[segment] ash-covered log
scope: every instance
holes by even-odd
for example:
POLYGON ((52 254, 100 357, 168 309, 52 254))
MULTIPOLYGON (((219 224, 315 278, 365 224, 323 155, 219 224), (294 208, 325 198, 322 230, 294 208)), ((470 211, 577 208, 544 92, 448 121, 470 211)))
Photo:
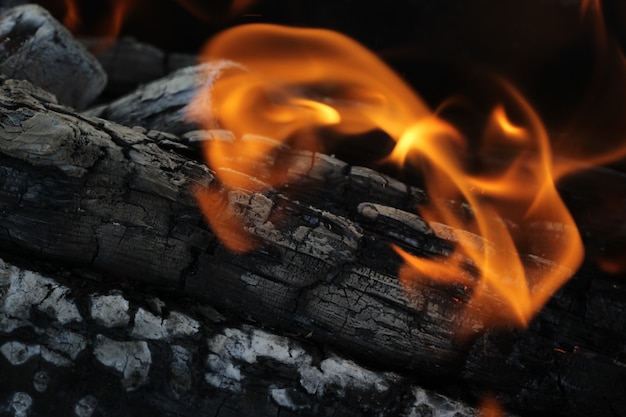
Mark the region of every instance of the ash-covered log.
POLYGON ((141 86, 131 92, 108 103, 100 105, 86 111, 85 114, 98 117, 127 126, 140 126, 150 130, 157 130, 180 135, 196 129, 197 125, 188 118, 188 106, 200 88, 210 87, 223 70, 237 66, 234 62, 224 60, 206 64, 182 68, 163 77, 141 86))
POLYGON ((19 268, 0 260, 0 367, 3 377, 0 381, 0 398, 5 406, 1 415, 69 415, 82 416, 115 415, 195 416, 238 417, 309 415, 322 416, 353 415, 401 415, 418 417, 427 412, 436 415, 475 416, 475 411, 462 403, 413 385, 411 379, 396 373, 367 369, 352 361, 318 347, 314 343, 268 332, 256 326, 229 320, 207 305, 179 294, 163 293, 132 285, 119 286, 107 280, 91 280, 69 273, 61 276, 58 269, 42 274, 19 268))
MULTIPOLYGON (((202 164, 181 154, 190 153, 182 138, 140 128, 133 129, 81 114, 54 103, 46 94, 24 82, 3 79, 0 88, 0 247, 2 255, 36 259, 67 272, 73 294, 96 277, 103 289, 128 288, 216 309, 231 321, 254 323, 296 339, 329 347, 364 363, 461 397, 477 399, 489 390, 509 409, 522 415, 585 416, 626 415, 623 396, 626 386, 624 310, 626 306, 626 287, 589 267, 582 270, 554 298, 526 330, 490 330, 461 310, 465 294, 459 288, 428 284, 408 293, 396 279, 400 260, 388 245, 392 242, 423 256, 450 251, 450 243, 436 236, 415 212, 415 206, 427 197, 420 190, 366 168, 351 166, 324 154, 288 150, 290 190, 268 188, 266 192, 221 190, 211 172, 202 164), (220 191, 224 223, 233 215, 245 219, 250 236, 260 244, 257 250, 241 256, 228 251, 205 224, 193 195, 198 186, 220 191), (459 329, 472 329, 471 337, 459 338, 459 329)), ((32 336, 4 327, 2 336, 16 342, 32 336)), ((213 131, 207 140, 235 140, 225 131, 213 131)), ((105 336, 95 339, 98 346, 116 345, 105 336)), ((106 354, 94 354, 96 361, 107 363, 106 354)), ((144 344, 133 346, 145 353, 144 344)), ((263 140, 251 136, 240 140, 263 140)))

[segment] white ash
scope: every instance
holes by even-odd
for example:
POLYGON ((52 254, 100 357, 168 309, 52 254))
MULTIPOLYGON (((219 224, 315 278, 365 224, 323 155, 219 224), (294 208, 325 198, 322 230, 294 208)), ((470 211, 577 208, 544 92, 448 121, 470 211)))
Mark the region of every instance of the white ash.
MULTIPOLYGON (((71 322, 79 322, 83 320, 74 302, 67 299, 67 297, 70 291, 67 287, 56 286, 41 302, 38 306, 38 309, 43 312, 46 312, 49 316, 54 318, 63 325, 71 322)), ((51 279, 50 282, 54 282, 51 279)), ((40 276, 41 279, 44 279, 40 276)))
POLYGON ((24 364, 33 357, 40 355, 41 350, 39 345, 27 345, 17 341, 12 341, 4 344, 0 347, 0 351, 11 364, 15 366, 24 364))
POLYGON ((132 332, 132 336, 148 339, 163 339, 173 337, 187 337, 196 334, 200 328, 200 323, 184 314, 177 312, 171 312, 167 320, 155 315, 146 310, 139 308, 135 314, 134 325, 132 332))
POLYGON ((86 395, 88 396, 83 397, 78 401, 74 407, 74 414, 78 417, 91 417, 96 409, 98 405, 98 401, 95 397, 91 395, 86 395))
MULTIPOLYGON (((387 395, 394 385, 403 382, 401 377, 392 373, 376 373, 338 356, 330 356, 318 363, 304 346, 291 338, 272 334, 251 326, 227 328, 207 339, 209 353, 205 361, 204 379, 209 385, 236 393, 246 392, 246 374, 269 361, 286 366, 285 372, 293 372, 297 386, 275 383, 266 388, 267 395, 279 406, 297 413, 314 408, 318 398, 350 398, 361 391, 375 397, 377 393, 387 395)), ((29 326, 39 335, 38 344, 26 344, 16 340, 7 342, 0 346, 0 352, 10 364, 17 366, 35 360, 43 360, 58 366, 69 366, 92 343, 94 358, 105 367, 119 374, 120 384, 127 390, 134 390, 148 383, 153 359, 147 342, 143 340, 117 341, 101 334, 96 336, 94 342, 90 342, 87 337, 66 328, 64 324, 82 320, 68 290, 55 281, 31 272, 23 272, 0 261, 0 324, 11 324, 0 329, 29 326), (50 300, 41 311, 56 320, 45 329, 33 326, 30 322, 30 310, 39 308, 46 298, 50 300)), ((140 338, 166 340, 171 337, 184 338, 200 333, 200 323, 183 313, 172 311, 164 318, 141 308, 137 308, 132 330, 122 324, 131 322, 129 312, 135 309, 121 293, 105 295, 95 294, 89 297, 90 318, 106 327, 125 327, 129 333, 140 338)), ((454 417, 477 416, 475 411, 459 402, 413 387, 414 399, 401 415, 409 417, 454 417)), ((194 388, 193 351, 182 345, 168 344, 171 351, 167 381, 174 398, 181 399, 194 388)), ((94 397, 87 396, 76 402, 73 412, 78 417, 91 417, 99 405, 94 397)), ((13 409, 12 400, 5 403, 18 416, 29 415, 32 398, 18 396, 13 409)), ((50 376, 43 370, 33 376, 32 384, 35 392, 43 393, 49 390, 50 376)))
POLYGON ((337 395, 344 396, 347 389, 368 390, 373 390, 381 394, 389 389, 389 381, 399 379, 397 375, 389 373, 379 373, 368 370, 351 361, 335 356, 333 356, 321 362, 319 368, 312 366, 304 366, 299 369, 301 377, 300 382, 302 386, 308 393, 323 396, 329 387, 336 391, 337 395))
POLYGON ((50 278, 46 278, 34 272, 22 270, 6 264, 0 260, 0 271, 2 291, 0 295, 0 330, 8 333, 19 327, 29 326, 30 313, 33 307, 62 324, 67 324, 71 322, 81 322, 82 318, 74 302, 69 297, 70 290, 50 278))
MULTIPOLYGON (((216 383, 216 374, 220 374, 225 378, 238 382, 242 380, 241 371, 236 362, 244 362, 250 364, 256 363, 259 358, 266 358, 295 368, 300 376, 300 382, 303 388, 310 394, 322 396, 328 389, 332 389, 337 396, 344 396, 347 389, 366 390, 374 390, 380 393, 388 391, 390 382, 400 379, 397 375, 390 373, 377 373, 363 368, 351 361, 342 359, 334 356, 322 361, 319 368, 312 364, 312 358, 301 345, 285 337, 275 335, 256 329, 224 329, 223 333, 215 336, 208 340, 208 348, 213 353, 208 355, 207 365, 212 372, 211 381, 216 383)), ((274 395, 281 396, 280 390, 274 395)), ((218 382, 223 385, 224 379, 218 382)))
POLYGON ((147 339, 163 339, 165 336, 165 332, 163 320, 160 316, 157 316, 146 310, 139 308, 136 313, 134 319, 134 325, 132 331, 132 337, 139 337, 147 339))
POLYGON ((219 334, 208 340, 209 350, 221 356, 231 358, 249 363, 255 363, 258 357, 270 358, 284 364, 293 365, 304 363, 310 363, 311 359, 302 347, 288 338, 268 333, 258 329, 247 331, 229 328, 224 330, 223 334, 219 334))
POLYGON ((133 390, 147 383, 150 367, 152 362, 151 353, 147 344, 145 341, 118 341, 110 339, 103 335, 99 334, 96 338, 96 342, 94 348, 94 354, 97 360, 105 366, 113 369, 122 374, 122 385, 129 391, 133 390))
POLYGON ((298 392, 293 389, 270 387, 269 394, 273 401, 280 406, 290 410, 298 412, 299 411, 306 410, 311 408, 311 404, 298 392))
POLYGON ((65 367, 69 366, 73 363, 67 356, 54 351, 44 346, 38 345, 28 345, 15 341, 5 343, 1 348, 0 346, 0 351, 11 364, 15 366, 22 365, 32 358, 36 357, 40 357, 44 360, 59 367, 65 367))
POLYGON ((169 312, 168 318, 164 320, 165 333, 167 337, 188 337, 198 333, 200 326, 199 322, 186 315, 176 311, 169 312))
POLYGON ((43 371, 40 371, 36 372, 33 378, 33 386, 37 392, 42 393, 46 391, 48 387, 50 381, 50 377, 47 372, 43 371))
POLYGON ((13 396, 11 400, 10 407, 14 412, 13 417, 26 417, 31 407, 33 402, 32 398, 29 394, 22 392, 16 392, 13 396))
POLYGON ((46 361, 60 367, 68 367, 72 365, 72 361, 67 357, 59 353, 43 347, 41 349, 41 357, 46 361))
POLYGON ((92 318, 101 325, 109 328, 126 326, 129 322, 130 318, 129 311, 129 302, 121 294, 113 294, 111 295, 92 295, 90 301, 90 313, 92 318))
POLYGON ((52 326, 45 329, 36 328, 35 331, 45 337, 46 341, 43 347, 52 351, 75 360, 78 356, 87 346, 87 341, 85 337, 79 334, 62 328, 57 328, 52 326))
POLYGON ((221 357, 215 354, 208 354, 206 364, 209 370, 210 371, 205 373, 205 381, 209 384, 217 388, 224 389, 234 392, 241 392, 242 388, 241 383, 242 377, 240 368, 233 363, 229 358, 221 357))
MULTIPOLYGON (((209 354, 206 363, 209 370, 205 375, 206 382, 216 387, 241 393, 245 376, 243 366, 247 364, 252 365, 261 358, 270 359, 288 366, 292 366, 299 376, 302 390, 274 385, 268 388, 268 394, 276 404, 297 413, 312 406, 311 400, 306 398, 307 394, 322 397, 331 395, 342 399, 350 390, 384 394, 391 389, 394 383, 401 382, 402 377, 392 372, 375 372, 367 369, 352 361, 333 355, 315 365, 312 356, 299 344, 291 339, 266 332, 258 329, 244 327, 240 329, 228 328, 208 339, 209 354)), ((434 417, 476 417, 476 410, 462 403, 417 387, 413 387, 414 401, 403 415, 407 417, 421 417, 426 415, 434 417)))
POLYGON ((428 391, 418 387, 413 387, 413 394, 415 398, 414 402, 406 413, 406 417, 421 417, 425 415, 436 417, 477 417, 476 410, 458 401, 453 400, 436 393, 428 391))

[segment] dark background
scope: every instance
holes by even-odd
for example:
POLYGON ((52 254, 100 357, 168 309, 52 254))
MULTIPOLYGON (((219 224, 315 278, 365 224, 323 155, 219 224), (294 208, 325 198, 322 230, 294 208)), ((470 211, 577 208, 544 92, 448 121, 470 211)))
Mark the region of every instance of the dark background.
MULTIPOLYGON (((230 14, 230 0, 184 0, 188 8, 182 7, 183 0, 124 0, 130 10, 121 32, 170 51, 195 52, 214 34, 225 28, 244 23, 261 22, 334 29, 354 38, 377 53, 409 81, 432 106, 454 94, 467 93, 478 97, 472 90, 481 85, 488 74, 494 73, 513 81, 548 118, 556 121, 566 118, 584 94, 593 71, 594 51, 593 31, 589 19, 581 19, 579 0, 404 0, 368 2, 355 0, 258 0, 242 13, 230 14), (203 14, 195 16, 188 11, 190 3, 203 14)), ((78 31, 81 35, 97 34, 114 0, 77 1, 83 22, 78 31)), ((619 0, 605 0, 602 4, 608 32, 614 39, 623 39, 626 8, 619 0)), ((60 0, 38 1, 61 19, 65 11, 64 2, 60 0)))

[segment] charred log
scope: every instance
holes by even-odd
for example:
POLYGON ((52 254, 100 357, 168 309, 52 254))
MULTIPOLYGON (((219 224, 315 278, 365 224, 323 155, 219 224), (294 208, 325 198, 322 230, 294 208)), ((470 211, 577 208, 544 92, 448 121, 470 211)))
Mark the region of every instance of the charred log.
POLYGON ((127 126, 141 126, 150 130, 157 130, 175 134, 183 134, 198 127, 189 118, 187 114, 187 106, 201 87, 210 86, 214 79, 219 76, 222 70, 237 65, 227 61, 220 61, 213 63, 183 68, 155 81, 141 86, 130 93, 110 102, 88 110, 85 114, 106 119, 127 126))
POLYGON ((84 47, 73 38, 69 31, 58 22, 44 9, 36 5, 28 5, 12 7, 0 14, 0 72, 12 78, 27 80, 53 93, 61 103, 78 108, 83 108, 90 104, 104 89, 106 82, 106 75, 99 63, 84 47))
MULTIPOLYGON (((90 116, 77 114, 26 83, 3 79, 0 90, 0 248, 3 256, 30 257, 68 271, 67 284, 77 295, 97 277, 101 289, 130 288, 142 294, 166 294, 167 300, 185 300, 201 309, 210 305, 230 320, 258 324, 307 343, 317 343, 403 378, 471 398, 492 390, 508 408, 524 415, 600 416, 625 415, 624 316, 626 287, 588 267, 577 274, 525 331, 510 329, 490 331, 458 307, 466 297, 462 289, 428 284, 408 293, 396 279, 400 260, 388 246, 392 242, 423 256, 449 253, 450 243, 436 236, 415 212, 415 206, 426 198, 420 190, 366 168, 350 166, 329 156, 301 151, 287 151, 290 189, 270 189, 264 192, 222 190, 207 167, 183 155, 187 149, 182 138, 142 128, 132 129, 90 116), (249 235, 260 245, 251 253, 237 256, 225 249, 203 220, 192 191, 198 187, 220 190, 225 223, 232 214, 244 218, 249 235), (461 329, 474 329, 470 338, 458 338, 461 329)), ((103 333, 88 340, 93 348, 112 345, 114 349, 131 349, 139 362, 147 350, 157 349, 141 331, 132 345, 115 345, 127 335, 103 333)), ((43 340, 5 325, 2 337, 25 344, 44 346, 43 340)), ((145 376, 140 365, 136 374, 126 376, 125 369, 116 369, 141 398, 147 395, 136 382, 145 376)), ((90 362, 109 363, 105 353, 93 353, 90 362)), ((409 410, 385 409, 395 400, 385 399, 382 411, 411 414, 409 410)), ((290 386, 275 394, 302 394, 290 386)), ((133 323, 135 328, 142 319, 136 306, 133 323)), ((191 309, 189 315, 201 320, 200 310, 191 309)), ((89 332, 89 327, 78 327, 76 333, 89 332)), ((403 384, 396 392, 411 392, 403 384)), ((229 133, 211 132, 215 138, 229 133)), ((171 317, 157 311, 150 314, 171 317)))

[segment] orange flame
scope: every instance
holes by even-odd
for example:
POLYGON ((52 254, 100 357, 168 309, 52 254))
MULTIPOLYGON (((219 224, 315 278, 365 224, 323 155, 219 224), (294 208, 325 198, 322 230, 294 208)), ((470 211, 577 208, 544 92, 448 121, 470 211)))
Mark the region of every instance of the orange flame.
POLYGON ((132 9, 134 1, 132 0, 109 0, 112 10, 105 24, 105 30, 104 35, 113 39, 119 38, 124 22, 132 9))
MULTIPOLYGON (((515 158, 503 172, 486 175, 468 175, 457 157, 458 153, 451 151, 450 140, 411 134, 400 139, 411 144, 403 146, 425 165, 427 188, 434 197, 431 206, 421 212, 430 224, 442 223, 452 227, 449 239, 457 245, 453 264, 446 265, 446 275, 452 277, 465 276, 468 264, 478 269, 480 280, 476 285, 471 303, 479 309, 485 309, 484 314, 496 323, 502 321, 527 325, 529 320, 568 279, 578 268, 584 255, 582 242, 573 219, 555 188, 551 150, 548 136, 539 118, 532 108, 511 85, 503 83, 518 111, 527 123, 527 127, 517 126, 508 119, 502 106, 495 107, 486 133, 485 144, 499 143, 519 146, 515 158), (557 267, 549 268, 524 259, 520 250, 520 236, 522 241, 534 241, 531 254, 552 261, 557 267), (461 218, 450 205, 448 201, 465 201, 472 209, 473 219, 461 218), (504 219, 523 226, 515 239, 504 219), (481 237, 480 244, 476 244, 476 239, 467 239, 467 230, 481 237), (551 231, 538 239, 539 228, 551 231), (504 301, 503 305, 489 305, 497 299, 504 301), (552 241, 546 242, 548 234, 552 241)), ((416 258, 396 246, 396 251, 418 271, 418 277, 441 261, 416 258)), ((484 148, 482 154, 489 157, 489 149, 484 148)), ((401 162, 410 156, 401 155, 401 162)), ((465 280, 456 282, 467 284, 465 280)))
POLYGON ((63 21, 64 26, 66 26, 70 32, 75 33, 78 29, 81 23, 78 7, 75 0, 64 0, 64 3, 66 12, 63 21))
POLYGON ((479 417, 504 417, 504 411, 502 407, 495 398, 491 396, 488 396, 483 399, 479 405, 479 417))
MULTIPOLYGON (((420 280, 435 280, 446 283, 457 283, 471 289, 470 310, 492 324, 527 325, 531 319, 580 266, 584 253, 582 241, 573 219, 556 189, 555 180, 583 165, 556 163, 547 131, 535 110, 513 86, 504 81, 498 81, 505 98, 493 110, 484 132, 481 153, 486 168, 479 172, 468 172, 465 166, 467 141, 455 128, 431 111, 406 83, 373 54, 349 38, 329 30, 279 27, 271 25, 247 25, 233 28, 218 35, 203 51, 203 60, 227 58, 241 65, 226 70, 214 84, 200 91, 189 107, 190 115, 207 128, 226 128, 237 137, 231 141, 210 140, 206 143, 205 156, 225 191, 243 189, 254 191, 284 184, 288 178, 272 167, 284 145, 314 147, 313 132, 319 125, 342 134, 362 133, 375 129, 383 130, 397 142, 386 160, 405 166, 419 168, 424 175, 430 204, 419 209, 436 234, 454 244, 454 254, 434 259, 416 257, 398 246, 393 247, 406 263, 400 272, 400 280, 408 289, 420 280), (275 139, 246 141, 246 133, 275 139), (499 163, 504 160, 511 162, 504 167, 499 163)), ((245 231, 244 225, 217 221, 219 214, 210 201, 222 194, 200 192, 196 194, 201 208, 223 243, 235 251, 250 250, 252 243, 231 242, 236 230, 245 231)))
POLYGON ((602 9, 600 0, 582 0, 581 3, 580 8, 580 12, 581 18, 584 18, 590 14, 594 10, 597 12, 601 12, 602 9))
MULTIPOLYGON (((399 137, 410 122, 430 117, 428 108, 399 77, 373 54, 351 39, 332 31, 317 29, 299 29, 268 25, 244 25, 220 33, 204 50, 202 59, 227 58, 242 65, 225 71, 215 84, 199 92, 188 108, 190 116, 208 128, 223 127, 234 132, 237 139, 233 141, 208 141, 205 150, 206 159, 226 189, 244 188, 259 191, 259 183, 251 179, 258 178, 273 186, 285 183, 286 178, 278 172, 267 173, 267 166, 272 164, 273 158, 287 142, 301 144, 309 140, 309 135, 303 133, 308 128, 323 126, 331 127, 342 133, 360 133, 382 125, 389 134, 399 137), (277 139, 262 141, 247 141, 242 138, 247 133, 277 139), (232 175, 234 170, 246 175, 232 175), (230 167, 222 171, 218 167, 230 167)), ((210 220, 217 235, 221 237, 231 234, 232 224, 224 223, 221 228, 216 221, 210 220)), ((200 206, 204 207, 205 194, 199 194, 200 206)), ((209 218, 215 217, 215 213, 204 210, 205 215, 209 218)), ((307 148, 315 145, 307 142, 307 148)), ((230 248, 237 251, 240 246, 230 248)))
MULTIPOLYGON (((112 38, 117 38, 121 31, 124 22, 128 17, 137 0, 108 0, 110 11, 95 28, 88 28, 95 31, 97 35, 112 38)), ((65 11, 62 21, 65 26, 73 33, 77 33, 83 24, 79 6, 77 0, 63 0, 63 4, 65 11)))

